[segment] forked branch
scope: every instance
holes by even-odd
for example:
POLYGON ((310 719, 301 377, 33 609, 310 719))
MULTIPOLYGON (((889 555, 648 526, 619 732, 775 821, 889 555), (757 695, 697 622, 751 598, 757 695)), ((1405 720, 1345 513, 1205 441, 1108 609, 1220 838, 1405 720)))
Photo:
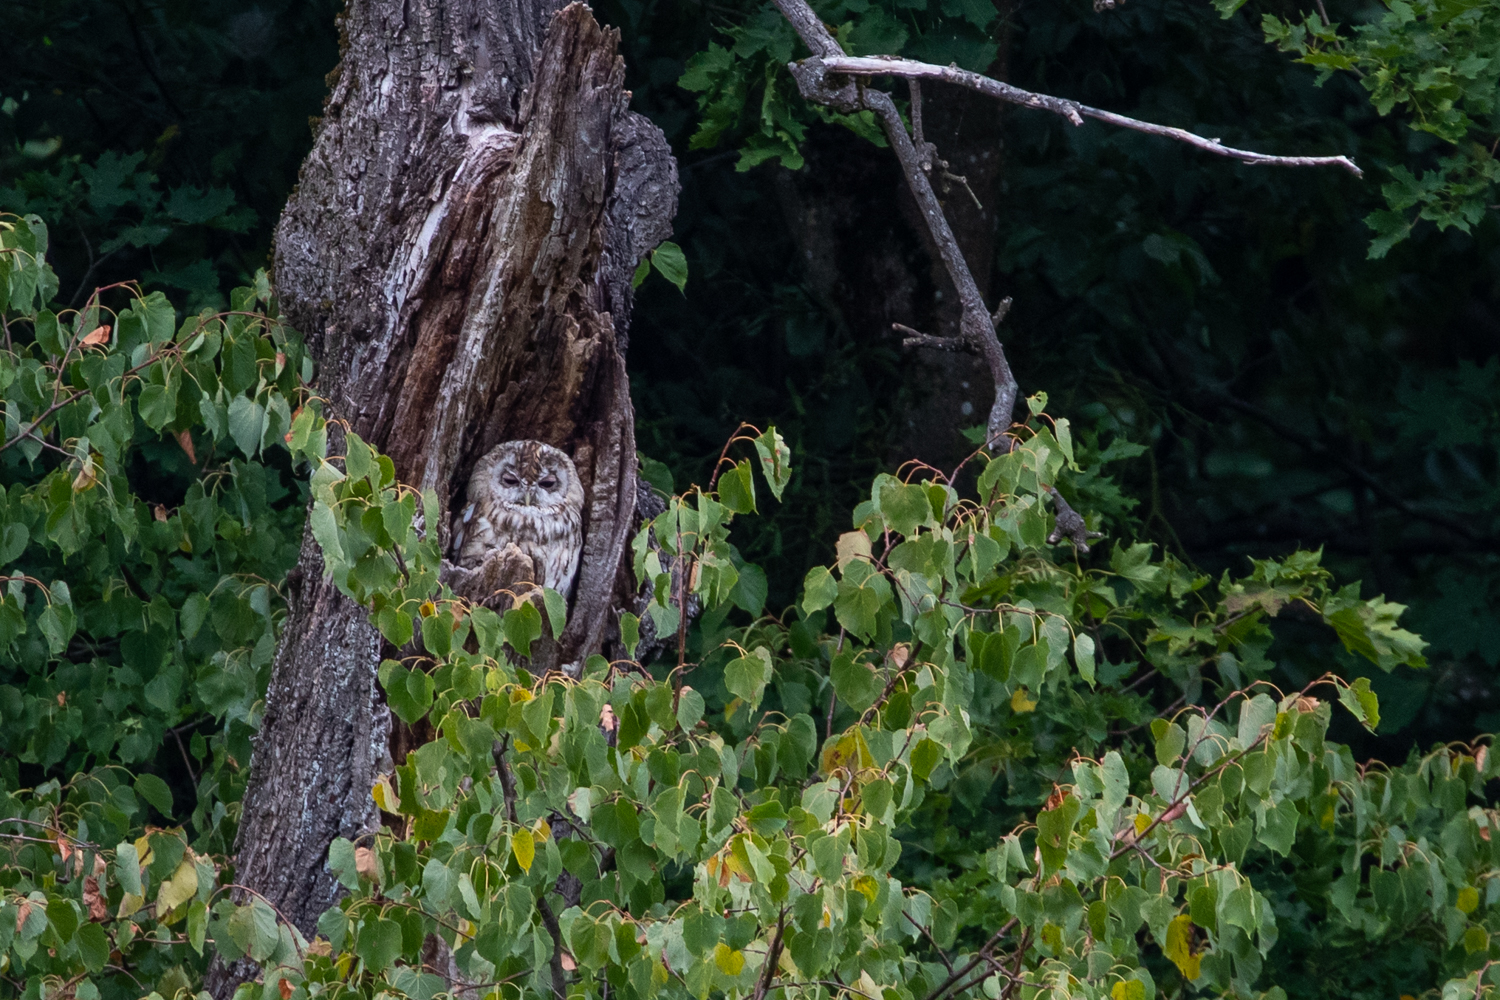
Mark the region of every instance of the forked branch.
POLYGON ((962 308, 959 337, 964 347, 985 359, 997 390, 987 423, 987 442, 994 447, 1010 426, 1018 389, 988 310, 923 166, 932 162, 913 141, 891 96, 883 91, 870 90, 844 76, 833 77, 823 61, 844 56, 841 48, 805 0, 775 0, 776 5, 815 56, 789 67, 805 99, 847 113, 870 109, 876 116, 901 165, 905 178, 943 263, 957 291, 962 308))

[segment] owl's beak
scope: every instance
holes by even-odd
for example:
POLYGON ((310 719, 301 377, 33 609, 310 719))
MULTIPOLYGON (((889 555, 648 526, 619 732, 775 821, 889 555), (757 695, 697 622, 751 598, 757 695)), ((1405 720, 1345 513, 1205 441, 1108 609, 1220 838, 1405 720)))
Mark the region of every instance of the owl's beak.
POLYGON ((526 490, 524 496, 525 506, 536 506, 536 494, 534 490, 526 490))

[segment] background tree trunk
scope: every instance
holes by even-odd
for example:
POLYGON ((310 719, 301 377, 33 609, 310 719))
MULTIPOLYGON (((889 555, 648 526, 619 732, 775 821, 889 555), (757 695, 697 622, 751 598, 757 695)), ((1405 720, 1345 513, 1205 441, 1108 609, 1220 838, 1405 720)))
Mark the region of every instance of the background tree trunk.
MULTIPOLYGON (((634 419, 623 361, 634 266, 670 232, 678 192, 675 163, 659 129, 628 110, 617 33, 600 27, 586 6, 541 0, 354 0, 343 17, 345 49, 316 139, 277 231, 275 277, 281 307, 315 352, 328 415, 392 457, 401 480, 435 490, 442 505, 461 495, 474 460, 502 440, 536 437, 572 453, 588 495, 582 561, 559 663, 597 651, 633 589, 621 561, 638 516, 634 419)), ((324 579, 320 553, 308 532, 296 576, 301 580, 275 661, 264 722, 257 737, 239 833, 236 881, 265 895, 308 936, 338 890, 324 866, 330 840, 373 830, 380 821, 369 788, 389 762, 390 722, 375 678, 384 642, 359 608, 324 579)), ((222 999, 246 972, 216 966, 208 986, 222 999)))

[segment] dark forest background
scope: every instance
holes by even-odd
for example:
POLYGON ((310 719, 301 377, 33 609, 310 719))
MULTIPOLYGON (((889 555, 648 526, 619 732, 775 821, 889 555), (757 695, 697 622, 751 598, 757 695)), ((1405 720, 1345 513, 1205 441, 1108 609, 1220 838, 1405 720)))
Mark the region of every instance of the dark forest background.
MULTIPOLYGON (((1500 599, 1500 359, 1500 230, 1493 212, 1471 234, 1421 227, 1382 260, 1367 260, 1368 228, 1388 167, 1432 157, 1434 139, 1378 114, 1353 80, 1317 78, 1265 43, 1255 20, 1295 5, 1263 0, 1226 22, 1203 0, 1135 0, 1101 14, 1085 0, 1002 0, 984 42, 907 34, 908 50, 941 54, 963 46, 966 63, 1018 84, 1273 153, 1349 153, 1367 170, 1363 182, 1336 170, 1276 170, 1240 165, 1147 137, 999 107, 965 93, 929 85, 926 134, 969 185, 948 188, 949 215, 987 298, 1016 300, 1001 333, 1025 393, 1043 391, 1086 441, 1114 445, 1120 494, 1103 516, 1108 531, 1144 536, 1208 572, 1246 569, 1246 559, 1320 545, 1338 577, 1411 606, 1405 623, 1429 640, 1429 668, 1371 677, 1382 703, 1381 739, 1365 750, 1399 759, 1413 746, 1500 729, 1500 599)), ((599 15, 620 29, 636 107, 661 125, 679 154, 683 190, 676 235, 691 266, 685 295, 656 276, 640 287, 629 351, 641 447, 657 480, 701 481, 739 420, 779 425, 799 464, 785 502, 736 538, 745 555, 767 568, 774 603, 789 601, 806 567, 825 561, 862 484, 912 458, 952 466, 971 446, 962 433, 988 411, 991 389, 970 358, 903 351, 890 323, 945 333, 957 318, 952 295, 921 241, 890 153, 834 125, 810 130, 799 171, 767 163, 741 172, 731 135, 718 149, 688 149, 698 118, 694 96, 677 85, 688 59, 745 14, 717 2, 600 0, 599 15)), ((192 309, 225 303, 227 290, 267 263, 273 224, 295 180, 339 50, 336 1, 18 0, 7 5, 8 62, 0 71, 0 209, 48 219, 63 302, 77 306, 94 286, 140 276, 192 309)), ((1314 632, 1283 645, 1287 677, 1321 673, 1337 642, 1314 632)), ((1334 18, 1358 18, 1360 5, 1331 0, 1334 18)))

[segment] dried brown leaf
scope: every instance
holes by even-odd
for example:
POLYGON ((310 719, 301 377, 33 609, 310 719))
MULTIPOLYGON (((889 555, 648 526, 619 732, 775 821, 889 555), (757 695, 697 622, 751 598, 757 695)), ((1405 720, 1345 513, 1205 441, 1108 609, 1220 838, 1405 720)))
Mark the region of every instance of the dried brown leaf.
POLYGON ((196 457, 195 450, 190 430, 185 429, 178 432, 175 436, 179 445, 185 453, 192 464, 196 464, 196 457))

